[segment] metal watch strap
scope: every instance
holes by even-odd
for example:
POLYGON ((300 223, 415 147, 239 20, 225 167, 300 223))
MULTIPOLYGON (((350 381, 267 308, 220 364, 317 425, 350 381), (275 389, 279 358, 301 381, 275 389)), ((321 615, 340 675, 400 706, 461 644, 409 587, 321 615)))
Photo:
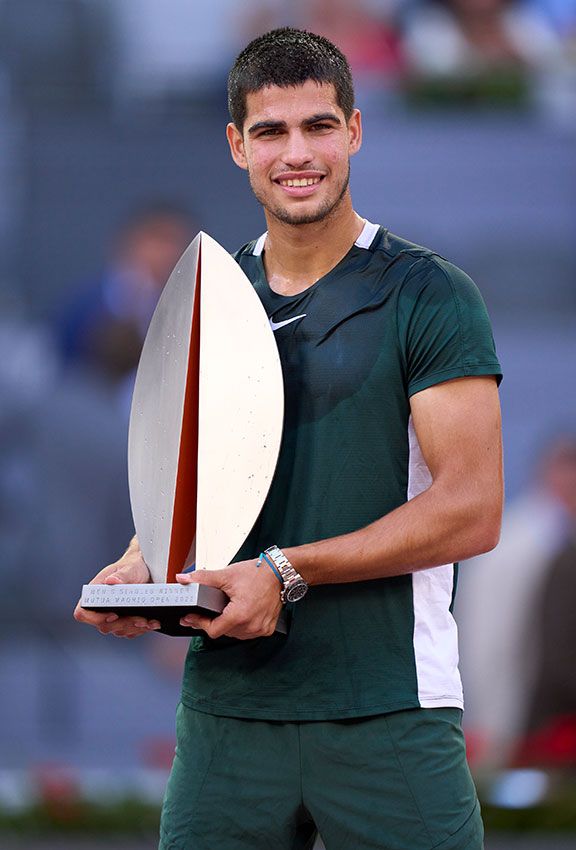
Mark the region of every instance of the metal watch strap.
POLYGON ((295 569, 288 559, 279 547, 275 544, 265 549, 265 554, 272 560, 282 579, 283 583, 283 588, 281 592, 281 598, 283 603, 290 601, 296 601, 304 596, 308 589, 308 585, 299 573, 295 569), (291 590, 294 591, 292 599, 291 597, 291 590))

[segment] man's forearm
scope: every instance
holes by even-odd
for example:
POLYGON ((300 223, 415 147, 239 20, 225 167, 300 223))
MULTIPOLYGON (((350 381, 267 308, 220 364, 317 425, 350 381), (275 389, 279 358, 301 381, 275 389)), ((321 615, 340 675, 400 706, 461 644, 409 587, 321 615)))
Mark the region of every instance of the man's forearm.
POLYGON ((285 554, 309 584, 351 582, 398 575, 465 559, 494 548, 499 538, 502 494, 496 491, 492 500, 479 500, 467 493, 455 493, 453 489, 433 484, 429 489, 363 529, 344 535, 296 547, 285 548, 285 554))

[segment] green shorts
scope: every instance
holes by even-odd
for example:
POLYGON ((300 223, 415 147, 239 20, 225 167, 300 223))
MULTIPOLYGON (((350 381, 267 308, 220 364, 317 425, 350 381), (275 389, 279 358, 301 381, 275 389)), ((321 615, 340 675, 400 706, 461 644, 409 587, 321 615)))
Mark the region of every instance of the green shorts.
POLYGON ((317 829, 328 850, 479 850, 483 847, 483 830, 476 793, 466 761, 459 708, 417 709, 345 721, 277 722, 213 716, 180 705, 177 717, 177 747, 162 814, 160 850, 302 850, 312 848, 317 829))

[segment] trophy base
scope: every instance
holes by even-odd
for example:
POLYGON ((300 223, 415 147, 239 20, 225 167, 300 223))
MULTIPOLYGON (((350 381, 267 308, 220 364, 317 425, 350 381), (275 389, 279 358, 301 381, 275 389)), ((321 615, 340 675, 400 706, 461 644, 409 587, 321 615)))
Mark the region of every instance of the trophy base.
MULTIPOLYGON (((174 584, 149 583, 147 584, 121 584, 117 585, 91 584, 83 586, 80 604, 83 609, 99 612, 110 612, 122 616, 138 616, 159 621, 161 625, 160 632, 167 635, 188 637, 205 634, 202 630, 193 629, 180 625, 180 619, 190 613, 197 613, 214 618, 222 612, 228 601, 228 597, 218 588, 197 584, 184 585, 174 584)), ((288 633, 286 611, 282 610, 275 631, 284 634, 288 633)))

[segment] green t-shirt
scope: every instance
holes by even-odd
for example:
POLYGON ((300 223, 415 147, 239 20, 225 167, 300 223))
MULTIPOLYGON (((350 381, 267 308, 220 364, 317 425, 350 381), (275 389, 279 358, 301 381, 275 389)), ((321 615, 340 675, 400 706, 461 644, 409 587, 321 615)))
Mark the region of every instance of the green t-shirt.
MULTIPOLYGON (((437 383, 464 376, 501 375, 485 305, 474 283, 460 270, 432 252, 394 236, 385 229, 367 222, 359 239, 335 268, 303 292, 293 296, 276 295, 268 285, 261 256, 266 235, 242 248, 235 257, 252 282, 272 322, 283 370, 285 393, 285 425, 276 472, 262 512, 235 560, 254 557, 271 544, 290 547, 354 531, 389 513, 432 483, 411 423, 409 396, 437 383)), ((457 635, 451 609, 455 586, 455 564, 396 577, 311 587, 304 599, 291 606, 289 634, 249 640, 194 638, 186 661, 182 702, 201 711, 222 715, 283 720, 311 720, 364 716, 414 707, 462 706, 462 691, 457 665, 457 635)))

